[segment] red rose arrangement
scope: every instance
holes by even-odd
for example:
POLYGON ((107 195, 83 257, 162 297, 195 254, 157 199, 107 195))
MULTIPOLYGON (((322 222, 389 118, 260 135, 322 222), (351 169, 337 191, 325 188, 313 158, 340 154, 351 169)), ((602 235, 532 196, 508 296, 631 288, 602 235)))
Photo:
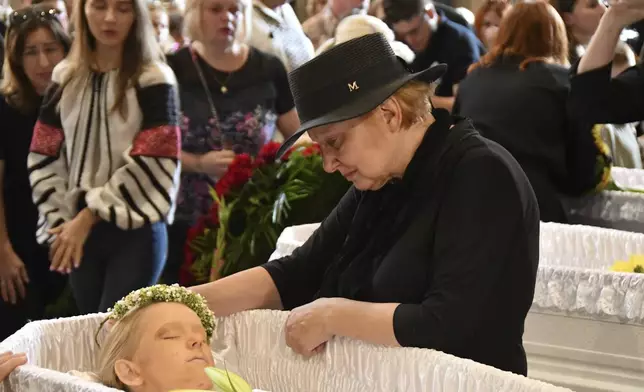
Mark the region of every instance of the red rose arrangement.
POLYGON ((279 160, 275 157, 281 144, 272 142, 265 145, 255 158, 243 153, 237 156, 225 174, 211 191, 213 203, 208 214, 202 217, 189 231, 185 249, 185 262, 181 270, 180 282, 185 285, 210 281, 265 263, 273 252, 279 235, 285 227, 301 224, 319 222, 327 216, 350 187, 350 183, 337 173, 330 174, 325 172, 319 146, 314 144, 293 147, 279 160))

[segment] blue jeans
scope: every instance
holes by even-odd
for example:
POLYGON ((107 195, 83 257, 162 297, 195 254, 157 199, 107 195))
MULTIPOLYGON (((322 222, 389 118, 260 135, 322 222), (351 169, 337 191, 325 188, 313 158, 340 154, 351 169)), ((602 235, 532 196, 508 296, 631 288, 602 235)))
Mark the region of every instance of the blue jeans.
POLYGON ((80 267, 72 272, 70 279, 72 290, 79 310, 81 314, 104 312, 124 296, 134 290, 156 284, 165 264, 168 241, 166 223, 160 222, 134 230, 122 230, 109 222, 99 222, 92 230, 84 246, 84 254, 80 267))

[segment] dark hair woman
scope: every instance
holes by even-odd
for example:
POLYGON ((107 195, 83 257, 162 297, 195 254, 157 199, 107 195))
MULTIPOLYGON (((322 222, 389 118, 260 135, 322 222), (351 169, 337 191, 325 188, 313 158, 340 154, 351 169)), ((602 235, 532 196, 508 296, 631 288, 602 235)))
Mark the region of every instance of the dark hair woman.
POLYGON ((28 7, 10 15, 10 23, 5 40, 3 78, 0 90, 2 96, 0 100, 0 170, 0 256, 0 312, 3 316, 0 325, 0 341, 18 329, 28 320, 42 317, 47 298, 56 297, 55 293, 66 282, 63 278, 48 271, 47 250, 37 244, 35 235, 38 218, 37 210, 32 201, 27 162, 33 131, 42 97, 51 79, 53 68, 64 58, 70 47, 70 41, 56 17, 56 10, 40 7, 28 7))

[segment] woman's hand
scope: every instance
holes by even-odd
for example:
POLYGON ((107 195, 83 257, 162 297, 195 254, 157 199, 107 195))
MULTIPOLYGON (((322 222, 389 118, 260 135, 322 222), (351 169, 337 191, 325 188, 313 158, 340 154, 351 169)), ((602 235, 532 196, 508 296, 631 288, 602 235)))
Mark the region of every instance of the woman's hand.
POLYGON ((4 381, 13 370, 19 366, 26 364, 27 360, 26 354, 23 353, 19 354, 14 354, 10 352, 6 352, 1 354, 0 355, 0 382, 4 381))
POLYGON ((644 19, 644 0, 610 0, 610 5, 605 16, 608 19, 618 27, 623 28, 643 19, 644 19))
POLYGON ((327 326, 328 313, 330 310, 332 299, 326 298, 322 298, 292 310, 287 319, 285 328, 286 340, 286 344, 297 353, 308 357, 319 352, 323 349, 326 342, 330 340, 332 336, 329 332, 327 326))
POLYGON ((61 273, 71 273, 72 267, 78 268, 81 262, 84 244, 96 220, 96 216, 87 208, 77 214, 75 218, 49 231, 52 234, 57 235, 50 249, 51 270, 55 270, 61 273))
POLYGON ((234 161, 235 153, 231 150, 223 150, 219 151, 212 151, 201 155, 198 159, 198 168, 200 172, 219 178, 225 174, 229 166, 234 161))
POLYGON ((16 304, 18 298, 24 299, 26 295, 26 285, 29 281, 28 275, 24 264, 21 259, 17 256, 10 244, 7 244, 0 249, 0 293, 3 300, 12 304, 16 304))

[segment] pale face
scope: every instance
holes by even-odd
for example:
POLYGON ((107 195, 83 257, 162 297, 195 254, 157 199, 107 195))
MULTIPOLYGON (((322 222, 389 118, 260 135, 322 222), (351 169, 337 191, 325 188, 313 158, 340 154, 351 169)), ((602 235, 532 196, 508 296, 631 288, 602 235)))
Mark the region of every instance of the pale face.
POLYGON ((204 42, 220 45, 229 44, 234 42, 238 29, 241 25, 243 16, 242 6, 238 0, 204 0, 202 12, 202 18, 201 23, 203 38, 204 42))
POLYGON ((494 45, 501 21, 501 19, 496 12, 492 11, 488 11, 484 16, 483 23, 481 29, 481 35, 484 42, 483 42, 487 48, 492 48, 494 45))
POLYGON ((398 38, 405 42, 414 52, 418 53, 423 51, 428 47, 431 36, 431 30, 428 21, 428 17, 425 13, 405 21, 400 21, 393 24, 393 29, 398 38))
POLYGON ((49 29, 42 27, 32 32, 26 37, 23 55, 23 65, 25 73, 37 92, 42 95, 50 83, 54 67, 65 57, 64 47, 61 43, 57 41, 52 33, 49 29))
POLYGON ((585 45, 589 43, 590 39, 598 27, 600 19, 606 11, 606 7, 602 1, 596 0, 577 0, 572 13, 568 13, 563 16, 566 24, 580 44, 585 45))
POLYGON ((153 392, 163 392, 176 389, 197 389, 210 390, 213 386, 211 381, 205 373, 204 368, 214 366, 214 360, 206 337, 206 333, 197 314, 185 305, 177 303, 158 303, 149 306, 143 310, 142 321, 140 325, 140 341, 131 361, 139 379, 140 384, 132 387, 132 391, 153 392))
POLYGON ((88 22, 90 32, 95 38, 98 44, 108 47, 122 47, 130 31, 135 20, 135 13, 132 0, 87 0, 84 7, 84 11, 88 22))
POLYGON ((370 114, 359 118, 312 129, 309 133, 312 140, 319 143, 323 158, 325 171, 330 173, 338 171, 359 190, 375 190, 379 189, 392 179, 393 175, 390 170, 397 157, 402 136, 400 131, 396 132, 393 127, 389 125, 394 115, 381 107, 377 109, 370 114))
POLYGON ((169 35, 169 18, 167 13, 160 10, 156 10, 150 14, 152 23, 155 33, 158 42, 164 42, 168 39, 169 35))

